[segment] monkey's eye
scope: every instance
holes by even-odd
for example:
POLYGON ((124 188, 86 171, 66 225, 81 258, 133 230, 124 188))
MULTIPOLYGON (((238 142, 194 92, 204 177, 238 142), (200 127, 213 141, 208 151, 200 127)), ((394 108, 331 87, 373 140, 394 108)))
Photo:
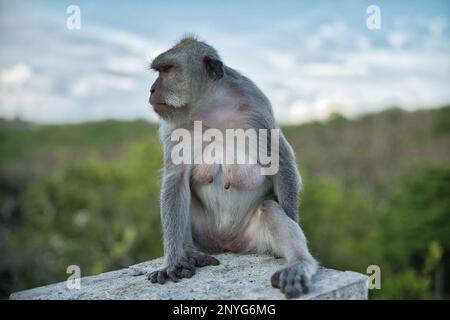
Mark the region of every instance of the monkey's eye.
POLYGON ((171 70, 173 66, 171 65, 165 65, 159 68, 159 72, 166 72, 170 71, 170 68, 171 70))

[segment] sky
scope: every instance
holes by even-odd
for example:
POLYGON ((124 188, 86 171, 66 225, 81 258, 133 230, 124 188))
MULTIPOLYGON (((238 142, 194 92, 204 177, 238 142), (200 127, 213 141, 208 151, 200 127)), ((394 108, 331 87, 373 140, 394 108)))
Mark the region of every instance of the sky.
POLYGON ((186 33, 192 33, 217 48, 225 64, 251 78, 265 93, 272 103, 276 119, 282 123, 296 123, 324 119, 336 112, 351 117, 396 106, 409 110, 437 107, 450 103, 450 1, 298 1, 128 1, 0 0, 0 117, 10 119, 19 118, 40 123, 73 123, 106 119, 145 119, 153 121, 158 119, 148 103, 149 88, 157 75, 147 68, 150 60, 170 47, 186 33), (366 26, 368 5, 376 5, 380 8, 381 28, 375 31, 366 26), (81 28, 71 30, 66 27, 68 5, 79 5, 81 28))

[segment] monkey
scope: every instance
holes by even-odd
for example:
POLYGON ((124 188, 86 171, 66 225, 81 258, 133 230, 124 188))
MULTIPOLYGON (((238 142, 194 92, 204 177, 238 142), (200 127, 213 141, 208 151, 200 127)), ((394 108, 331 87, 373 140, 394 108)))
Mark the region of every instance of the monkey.
POLYGON ((270 279, 272 286, 281 290, 287 298, 294 298, 309 292, 312 278, 318 269, 318 263, 309 251, 306 238, 299 224, 299 205, 302 182, 296 163, 294 151, 280 130, 279 139, 279 167, 275 174, 262 176, 255 166, 240 165, 175 163, 170 159, 175 143, 170 135, 178 128, 192 132, 194 121, 202 121, 203 126, 223 131, 229 129, 279 129, 273 113, 270 101, 254 82, 234 69, 224 64, 216 49, 194 36, 184 36, 178 43, 152 60, 150 67, 159 74, 151 87, 149 101, 160 118, 159 136, 163 151, 163 164, 160 200, 160 210, 163 233, 164 263, 163 268, 148 273, 147 279, 154 283, 164 284, 168 281, 176 282, 193 276, 197 267, 216 265, 220 263, 213 255, 221 252, 244 253, 265 253, 286 259, 287 265, 273 274, 270 279))

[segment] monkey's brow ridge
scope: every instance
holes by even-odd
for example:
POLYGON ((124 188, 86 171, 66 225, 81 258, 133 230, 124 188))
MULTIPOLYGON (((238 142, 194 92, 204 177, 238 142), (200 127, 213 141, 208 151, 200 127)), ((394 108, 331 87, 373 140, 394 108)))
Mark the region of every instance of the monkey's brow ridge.
POLYGON ((173 64, 169 61, 163 61, 156 59, 152 61, 151 66, 150 64, 151 69, 158 71, 163 68, 169 66, 170 66, 173 64))

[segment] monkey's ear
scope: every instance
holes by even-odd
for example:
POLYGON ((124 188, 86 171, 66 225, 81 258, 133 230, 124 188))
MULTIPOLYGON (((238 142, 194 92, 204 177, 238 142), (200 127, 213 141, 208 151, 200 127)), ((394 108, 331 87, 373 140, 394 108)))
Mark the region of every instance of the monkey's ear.
POLYGON ((208 55, 206 55, 203 60, 206 70, 213 80, 217 80, 223 77, 224 76, 224 72, 223 63, 219 60, 212 57, 208 55))

